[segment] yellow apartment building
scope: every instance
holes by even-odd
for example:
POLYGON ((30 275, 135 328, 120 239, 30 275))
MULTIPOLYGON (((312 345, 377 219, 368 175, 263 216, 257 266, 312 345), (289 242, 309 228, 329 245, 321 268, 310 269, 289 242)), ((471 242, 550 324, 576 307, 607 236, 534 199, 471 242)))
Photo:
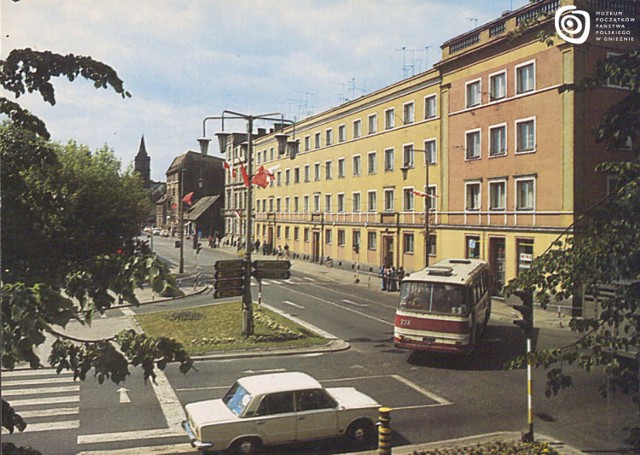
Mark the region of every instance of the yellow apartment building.
MULTIPOLYGON (((557 90, 563 84, 579 81, 594 68, 597 61, 638 43, 597 41, 594 32, 584 44, 570 44, 556 36, 551 46, 539 41, 538 31, 554 32, 553 14, 560 6, 572 4, 595 15, 596 11, 619 10, 630 17, 638 17, 635 2, 593 0, 560 1, 555 0, 529 4, 442 44, 442 60, 432 69, 303 120, 284 130, 299 142, 299 152, 294 159, 278 154, 274 132, 259 131, 254 141, 254 167, 266 166, 275 176, 268 186, 254 191, 255 239, 274 248, 287 246, 294 258, 323 262, 331 258, 334 266, 376 272, 384 262, 411 272, 448 256, 488 259, 497 291, 550 245, 585 209, 608 192, 607 178, 593 171, 599 161, 625 158, 625 151, 609 152, 595 143, 593 133, 609 103, 625 95, 625 89, 611 86, 584 93, 557 90), (539 25, 518 35, 510 33, 531 19, 547 17, 539 25)), ((244 207, 243 201, 229 194, 243 189, 239 175, 227 185, 227 220, 244 207)), ((227 155, 234 153, 241 162, 243 154, 229 150, 227 155)))

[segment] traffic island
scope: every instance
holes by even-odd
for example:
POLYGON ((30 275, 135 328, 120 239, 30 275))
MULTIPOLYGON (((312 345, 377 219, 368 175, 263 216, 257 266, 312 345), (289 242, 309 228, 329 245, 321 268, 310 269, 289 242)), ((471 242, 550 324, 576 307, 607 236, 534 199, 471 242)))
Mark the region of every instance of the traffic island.
POLYGON ((191 356, 195 356, 237 350, 268 350, 302 348, 326 345, 328 340, 305 327, 265 307, 254 310, 255 331, 251 337, 244 337, 242 333, 242 302, 235 301, 221 303, 185 310, 185 309, 165 311, 135 316, 136 321, 143 331, 150 336, 165 336, 169 334, 176 341, 182 344, 191 356))

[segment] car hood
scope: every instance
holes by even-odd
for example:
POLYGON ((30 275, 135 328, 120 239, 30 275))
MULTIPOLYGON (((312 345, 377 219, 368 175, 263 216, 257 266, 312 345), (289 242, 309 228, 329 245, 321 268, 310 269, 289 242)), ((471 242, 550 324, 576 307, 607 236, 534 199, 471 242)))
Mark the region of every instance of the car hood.
POLYGON ((328 388, 327 390, 341 406, 348 409, 352 408, 375 407, 381 406, 374 399, 352 387, 344 387, 342 388, 328 388))
POLYGON ((228 409, 221 399, 216 399, 186 404, 185 409, 188 417, 192 422, 198 426, 231 422, 236 421, 240 418, 228 409))

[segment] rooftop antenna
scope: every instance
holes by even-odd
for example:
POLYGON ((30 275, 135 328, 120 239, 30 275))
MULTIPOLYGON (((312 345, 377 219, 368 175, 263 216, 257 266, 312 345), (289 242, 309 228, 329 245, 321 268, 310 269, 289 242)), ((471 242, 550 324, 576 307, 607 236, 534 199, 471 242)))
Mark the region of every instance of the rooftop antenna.
POLYGON ((474 23, 474 28, 477 28, 478 20, 478 18, 473 17, 469 18, 466 19, 474 23))

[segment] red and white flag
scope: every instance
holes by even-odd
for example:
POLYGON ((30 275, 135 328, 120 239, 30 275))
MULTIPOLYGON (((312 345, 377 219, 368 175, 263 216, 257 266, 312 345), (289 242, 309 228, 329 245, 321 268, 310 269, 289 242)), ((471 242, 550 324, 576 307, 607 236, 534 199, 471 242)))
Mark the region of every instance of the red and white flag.
POLYGON ((192 199, 194 195, 194 192, 190 192, 184 196, 182 200, 185 204, 190 205, 194 204, 193 203, 192 199))
POLYGON ((239 211, 238 210, 234 210, 234 213, 237 218, 241 218, 241 215, 239 211))
POLYGON ((226 161, 224 161, 223 166, 224 164, 224 168, 228 170, 232 177, 235 178, 237 174, 236 170, 226 161))
POLYGON ((420 197, 426 197, 437 198, 438 196, 436 195, 423 192, 417 190, 413 190, 413 194, 420 197))
POLYGON ((251 182, 263 188, 266 188, 274 177, 274 175, 262 165, 258 170, 258 171, 254 176, 251 182))
POLYGON ((249 187, 250 183, 250 179, 245 167, 244 166, 244 165, 241 161, 240 164, 240 168, 244 183, 246 187, 249 187))

